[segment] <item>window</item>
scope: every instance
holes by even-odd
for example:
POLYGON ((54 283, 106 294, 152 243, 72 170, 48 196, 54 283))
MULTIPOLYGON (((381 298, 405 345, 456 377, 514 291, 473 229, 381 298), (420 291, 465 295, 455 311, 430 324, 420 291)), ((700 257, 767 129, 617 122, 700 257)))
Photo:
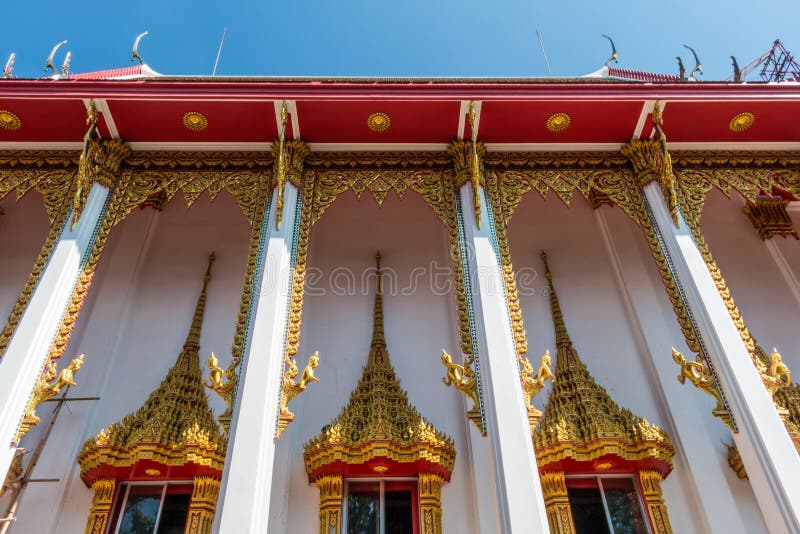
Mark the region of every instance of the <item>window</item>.
POLYGON ((192 483, 162 483, 123 483, 120 487, 118 495, 118 503, 115 509, 109 532, 113 534, 183 534, 190 504, 192 489, 192 483))
POLYGON ((633 478, 628 476, 585 476, 566 477, 568 498, 577 534, 650 534, 647 521, 644 516, 640 498, 633 478))
POLYGON ((392 480, 353 480, 347 481, 344 511, 344 522, 345 534, 418 534, 419 512, 416 480, 392 480))

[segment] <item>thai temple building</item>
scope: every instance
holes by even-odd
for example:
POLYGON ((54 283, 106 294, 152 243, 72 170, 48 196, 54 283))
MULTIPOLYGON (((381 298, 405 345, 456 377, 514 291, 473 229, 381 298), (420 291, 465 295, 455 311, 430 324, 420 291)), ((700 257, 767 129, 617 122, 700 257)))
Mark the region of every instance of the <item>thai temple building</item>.
POLYGON ((800 365, 800 82, 698 81, 695 74, 661 75, 606 66, 588 77, 512 79, 337 79, 174 77, 141 64, 117 70, 26 79, 0 79, 0 471, 6 473, 0 496, 0 534, 449 534, 557 534, 800 533, 800 388, 794 381, 800 365))

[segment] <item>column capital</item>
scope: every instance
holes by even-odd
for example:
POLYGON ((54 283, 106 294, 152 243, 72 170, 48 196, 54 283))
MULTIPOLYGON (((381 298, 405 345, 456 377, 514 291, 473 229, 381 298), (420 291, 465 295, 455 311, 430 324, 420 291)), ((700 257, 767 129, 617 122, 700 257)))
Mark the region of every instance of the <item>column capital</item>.
POLYGON ((628 158, 632 166, 639 185, 643 187, 653 181, 658 181, 674 222, 677 224, 678 208, 675 186, 675 179, 672 169, 671 157, 666 147, 666 138, 662 135, 660 139, 646 140, 636 139, 632 140, 621 149, 621 153, 628 158))

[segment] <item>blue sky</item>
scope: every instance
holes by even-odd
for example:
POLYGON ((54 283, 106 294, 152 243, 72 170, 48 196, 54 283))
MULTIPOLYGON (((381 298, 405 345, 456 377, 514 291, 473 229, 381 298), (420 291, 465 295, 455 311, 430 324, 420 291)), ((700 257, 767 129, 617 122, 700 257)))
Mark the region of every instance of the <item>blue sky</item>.
POLYGON ((729 56, 734 54, 742 66, 768 49, 776 37, 781 39, 790 51, 800 56, 800 0, 686 0, 654 2, 613 0, 487 1, 398 0, 310 0, 306 1, 222 0, 113 0, 109 2, 32 0, 8 2, 3 6, 4 30, 0 35, 0 61, 3 65, 11 52, 17 52, 15 72, 19 77, 41 77, 47 53, 58 40, 69 40, 55 60, 59 65, 67 49, 72 51, 72 71, 83 72, 129 65, 130 51, 135 35, 147 29, 150 33, 142 42, 140 53, 154 69, 164 74, 210 74, 223 28, 228 28, 217 75, 401 76, 543 76, 547 74, 534 32, 539 29, 555 76, 583 75, 601 66, 610 50, 601 32, 614 37, 621 57, 618 67, 669 73, 677 72, 675 56, 681 54, 688 69, 694 64, 688 51, 681 46, 686 43, 698 50, 708 80, 722 79, 731 72, 729 56))

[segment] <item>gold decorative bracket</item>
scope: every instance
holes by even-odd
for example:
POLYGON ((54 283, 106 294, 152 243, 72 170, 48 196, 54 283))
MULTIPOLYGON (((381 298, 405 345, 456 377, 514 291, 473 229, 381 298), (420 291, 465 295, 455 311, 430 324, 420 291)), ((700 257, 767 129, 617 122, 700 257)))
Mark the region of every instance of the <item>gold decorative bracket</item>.
POLYGON ((635 139, 623 147, 620 152, 630 160, 640 185, 643 186, 653 180, 657 180, 660 185, 665 201, 670 211, 674 224, 678 226, 678 203, 671 157, 667 149, 667 138, 662 128, 663 124, 663 117, 660 103, 656 102, 651 116, 653 120, 656 132, 656 139, 648 140, 635 139))
POLYGON ((59 373, 54 358, 49 358, 42 374, 39 379, 22 421, 14 439, 17 444, 25 434, 41 421, 36 414, 36 408, 42 403, 60 393, 62 388, 77 385, 73 377, 83 365, 85 354, 81 354, 59 373))
POLYGON ((285 183, 289 181, 299 188, 305 158, 310 152, 306 144, 298 139, 286 139, 286 132, 288 124, 289 113, 287 109, 286 101, 282 101, 279 135, 278 139, 273 143, 272 150, 274 165, 275 184, 277 188, 276 213, 276 229, 281 226, 284 204, 284 193, 285 183))
POLYGON ((546 380, 550 379, 555 383, 555 375, 552 373, 551 366, 552 359, 548 350, 542 355, 539 369, 534 373, 533 367, 528 359, 518 355, 518 361, 520 365, 520 377, 525 398, 525 404, 527 411, 532 436, 542 416, 542 412, 532 404, 532 399, 544 388, 546 380))
POLYGON ((88 127, 83 139, 83 147, 79 161, 78 170, 75 176, 75 184, 73 202, 73 213, 71 228, 75 228, 85 207, 91 187, 96 182, 110 188, 116 179, 121 164, 125 157, 130 153, 130 149, 120 140, 104 140, 100 138, 97 129, 98 114, 93 100, 90 100, 87 110, 87 116, 86 123, 88 127))
POLYGON ((468 410, 467 415, 468 419, 472 421, 481 434, 485 433, 481 417, 479 396, 477 386, 477 379, 476 374, 473 368, 475 358, 471 355, 465 355, 462 365, 457 364, 452 361, 452 357, 443 348, 441 356, 442 363, 446 369, 446 375, 442 380, 445 386, 453 386, 470 400, 472 401, 472 407, 468 410))
POLYGON ((716 407, 712 410, 712 414, 724 422, 732 432, 736 432, 730 413, 725 406, 720 389, 711 370, 707 364, 698 356, 694 361, 686 360, 682 353, 673 347, 672 352, 673 359, 680 367, 681 372, 678 376, 678 380, 682 385, 688 379, 694 386, 715 398, 717 402, 716 407))
POLYGON ((471 102, 468 117, 471 133, 471 137, 469 141, 457 139, 452 141, 448 147, 448 152, 452 157, 456 176, 455 181, 457 186, 460 187, 470 182, 473 192, 473 205, 477 227, 480 228, 481 211, 480 194, 480 187, 485 184, 483 158, 486 152, 485 144, 477 138, 477 130, 476 126, 477 116, 475 102, 471 102))
POLYGON ((225 371, 219 365, 219 361, 213 351, 208 358, 209 378, 209 382, 203 382, 204 386, 218 394, 226 403, 226 411, 218 417, 220 424, 227 435, 229 431, 238 376, 236 370, 240 361, 234 358, 225 371))
POLYGON ((279 133, 277 157, 275 159, 275 173, 278 192, 276 211, 276 229, 280 228, 284 203, 284 189, 286 178, 286 170, 285 137, 288 121, 288 113, 285 99, 281 107, 279 133))
POLYGON ((770 239, 777 235, 783 237, 793 236, 796 240, 800 238, 786 210, 789 200, 780 197, 774 198, 762 197, 753 202, 748 202, 743 211, 754 227, 758 231, 760 239, 765 240, 770 239))
POLYGON ((295 419, 295 415, 288 409, 288 403, 304 391, 310 382, 319 382, 318 378, 315 377, 314 370, 319 364, 319 357, 318 352, 314 352, 310 357, 299 381, 296 378, 299 372, 294 357, 287 354, 285 358, 286 370, 283 376, 282 388, 280 400, 280 411, 276 436, 277 440, 289 424, 295 419))

